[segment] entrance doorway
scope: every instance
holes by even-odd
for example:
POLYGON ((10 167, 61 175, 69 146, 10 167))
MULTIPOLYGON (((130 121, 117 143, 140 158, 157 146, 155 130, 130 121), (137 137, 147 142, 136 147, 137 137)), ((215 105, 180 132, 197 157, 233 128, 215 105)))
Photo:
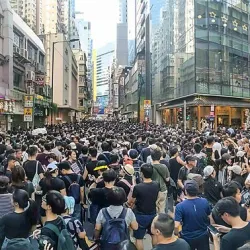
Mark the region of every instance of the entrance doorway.
POLYGON ((229 116, 227 115, 223 115, 221 116, 217 116, 217 126, 223 126, 228 127, 229 125, 229 116))

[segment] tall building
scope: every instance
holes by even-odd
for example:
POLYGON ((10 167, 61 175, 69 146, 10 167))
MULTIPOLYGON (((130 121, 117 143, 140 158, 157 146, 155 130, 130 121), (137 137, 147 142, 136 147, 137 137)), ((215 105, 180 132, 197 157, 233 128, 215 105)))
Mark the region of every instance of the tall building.
POLYGON ((105 46, 97 51, 96 64, 96 103, 97 103, 99 107, 99 111, 97 112, 100 114, 104 114, 105 112, 105 108, 109 105, 110 90, 111 68, 114 60, 115 54, 115 47, 113 43, 110 43, 105 46))
POLYGON ((63 6, 63 1, 65 0, 42 0, 42 24, 43 22, 42 28, 42 32, 43 34, 56 33, 61 33, 63 30, 63 19, 62 21, 63 15, 62 16, 63 6))
POLYGON ((128 64, 128 20, 127 15, 128 11, 127 0, 119 0, 119 9, 118 13, 119 13, 117 26, 116 29, 116 50, 115 48, 116 54, 116 64, 117 66, 121 65, 125 65, 124 66, 128 64))
POLYGON ((249 62, 250 51, 249 38, 249 26, 250 8, 249 1, 230 1, 226 0, 220 1, 179 0, 170 6, 174 15, 174 22, 170 19, 166 19, 165 26, 170 26, 171 22, 173 34, 164 41, 170 46, 173 40, 174 47, 173 52, 169 54, 170 59, 165 72, 165 79, 170 78, 173 89, 173 95, 169 98, 165 98, 157 107, 157 111, 161 113, 163 122, 170 124, 178 123, 178 116, 179 108, 183 107, 183 102, 185 99, 190 115, 191 119, 187 121, 187 126, 200 128, 202 123, 207 123, 207 126, 214 128, 232 125, 233 126, 242 127, 246 120, 245 109, 250 107, 249 62))
POLYGON ((78 30, 81 47, 82 51, 85 52, 87 59, 87 77, 88 87, 91 91, 92 87, 92 45, 91 28, 91 24, 90 22, 85 20, 84 18, 84 14, 81 12, 76 12, 75 15, 75 21, 77 30, 78 30))
POLYGON ((41 26, 41 6, 42 0, 10 0, 11 5, 13 9, 28 25, 34 32, 39 33, 41 26))

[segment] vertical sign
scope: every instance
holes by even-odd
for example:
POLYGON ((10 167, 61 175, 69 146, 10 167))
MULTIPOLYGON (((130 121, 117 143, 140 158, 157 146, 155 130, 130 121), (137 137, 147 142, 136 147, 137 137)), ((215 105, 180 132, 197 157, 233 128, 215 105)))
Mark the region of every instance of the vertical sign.
POLYGON ((34 103, 34 96, 32 95, 25 95, 24 100, 24 122, 31 122, 33 121, 34 103))

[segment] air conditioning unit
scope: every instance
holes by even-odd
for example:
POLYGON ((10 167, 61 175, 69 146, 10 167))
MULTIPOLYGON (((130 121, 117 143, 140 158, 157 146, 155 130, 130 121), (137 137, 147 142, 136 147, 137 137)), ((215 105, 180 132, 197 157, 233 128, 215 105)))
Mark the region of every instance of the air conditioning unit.
POLYGON ((35 91, 33 87, 29 86, 30 87, 27 87, 28 94, 32 95, 35 94, 35 91))
POLYGON ((33 71, 27 71, 26 74, 26 80, 31 81, 35 81, 35 72, 33 71))
POLYGON ((21 50, 20 48, 20 53, 24 58, 28 59, 28 51, 27 50, 22 48, 21 50))
POLYGON ((20 48, 15 46, 13 48, 13 53, 21 54, 20 53, 20 48))

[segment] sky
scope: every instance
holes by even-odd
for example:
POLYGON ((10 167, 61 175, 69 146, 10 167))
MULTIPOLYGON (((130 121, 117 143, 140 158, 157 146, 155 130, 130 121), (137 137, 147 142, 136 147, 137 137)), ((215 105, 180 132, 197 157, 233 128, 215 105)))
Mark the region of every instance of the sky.
POLYGON ((91 22, 92 31, 93 45, 94 49, 98 49, 102 47, 106 44, 110 42, 114 42, 116 35, 116 29, 118 5, 117 0, 76 0, 76 11, 84 12, 84 16, 85 20, 91 22))

